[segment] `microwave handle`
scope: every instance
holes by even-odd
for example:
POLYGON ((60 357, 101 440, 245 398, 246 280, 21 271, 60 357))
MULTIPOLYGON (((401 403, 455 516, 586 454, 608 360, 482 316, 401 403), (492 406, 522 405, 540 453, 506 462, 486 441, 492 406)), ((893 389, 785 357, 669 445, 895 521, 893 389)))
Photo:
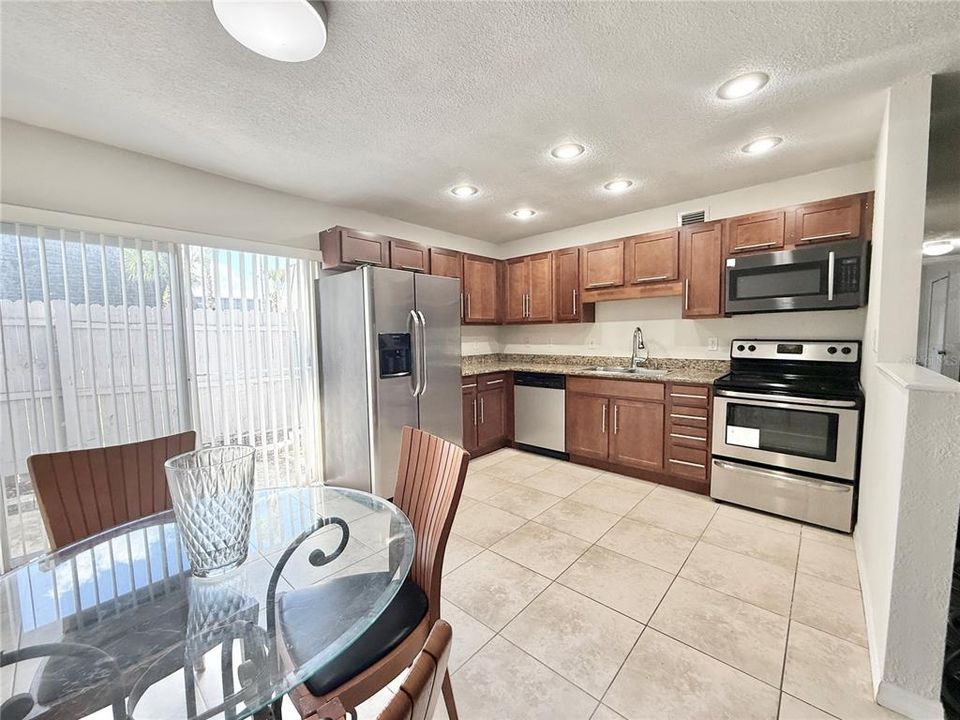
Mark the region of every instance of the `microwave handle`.
POLYGON ((828 275, 827 282, 828 286, 827 299, 829 301, 833 301, 834 295, 835 260, 835 252, 831 250, 828 254, 828 275))

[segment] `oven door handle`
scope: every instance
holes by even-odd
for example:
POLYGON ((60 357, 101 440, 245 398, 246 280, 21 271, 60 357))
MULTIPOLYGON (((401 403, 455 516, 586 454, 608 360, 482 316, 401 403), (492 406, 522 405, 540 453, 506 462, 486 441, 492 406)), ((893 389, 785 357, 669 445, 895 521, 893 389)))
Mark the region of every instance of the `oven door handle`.
POLYGON ((820 489, 833 492, 844 493, 852 490, 852 485, 829 481, 803 477, 795 474, 761 468, 757 468, 739 463, 733 463, 714 458, 713 465, 718 468, 735 472, 743 472, 786 481, 800 483, 816 487, 820 489))
POLYGON ((857 408, 857 402, 850 400, 835 400, 774 395, 768 395, 726 390, 718 390, 714 393, 718 396, 740 399, 760 401, 774 407, 790 404, 826 407, 849 408, 857 408))

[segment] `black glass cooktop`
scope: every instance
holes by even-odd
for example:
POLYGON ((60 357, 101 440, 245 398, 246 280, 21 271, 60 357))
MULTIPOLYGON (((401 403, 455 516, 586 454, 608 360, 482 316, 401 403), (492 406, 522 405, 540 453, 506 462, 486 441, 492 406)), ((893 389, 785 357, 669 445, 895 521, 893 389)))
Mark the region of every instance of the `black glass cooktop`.
POLYGON ((858 400, 863 397, 858 379, 849 377, 818 376, 780 373, 731 372, 715 381, 715 388, 720 389, 745 392, 831 399, 849 399, 858 400))

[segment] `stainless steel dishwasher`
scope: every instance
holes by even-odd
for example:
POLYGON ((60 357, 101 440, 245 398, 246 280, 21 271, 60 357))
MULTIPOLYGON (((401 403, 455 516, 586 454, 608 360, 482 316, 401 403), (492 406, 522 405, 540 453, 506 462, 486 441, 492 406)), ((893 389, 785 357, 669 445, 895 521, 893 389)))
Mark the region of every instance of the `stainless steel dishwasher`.
POLYGON ((514 372, 515 442, 523 449, 547 455, 566 459, 565 446, 565 375, 525 372, 514 372))

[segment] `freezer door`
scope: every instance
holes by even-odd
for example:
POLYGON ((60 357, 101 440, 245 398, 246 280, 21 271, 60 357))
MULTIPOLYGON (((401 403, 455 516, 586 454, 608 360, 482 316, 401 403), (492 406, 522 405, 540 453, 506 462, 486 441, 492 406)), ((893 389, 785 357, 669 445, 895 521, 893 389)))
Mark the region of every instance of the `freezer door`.
POLYGON ((422 338, 419 373, 420 384, 419 407, 420 428, 462 446, 462 416, 460 302, 460 284, 455 278, 415 274, 416 306, 422 326, 417 334, 418 340, 422 338))

